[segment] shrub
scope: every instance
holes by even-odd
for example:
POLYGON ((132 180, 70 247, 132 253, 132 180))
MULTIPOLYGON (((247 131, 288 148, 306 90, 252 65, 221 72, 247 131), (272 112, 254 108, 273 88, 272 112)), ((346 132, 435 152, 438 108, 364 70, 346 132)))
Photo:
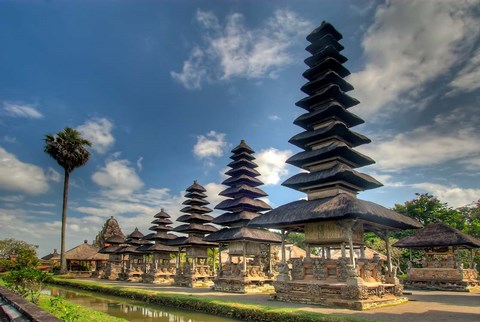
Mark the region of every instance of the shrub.
POLYGON ((40 271, 36 269, 23 269, 21 270, 12 271, 6 274, 3 278, 5 282, 5 286, 21 296, 28 299, 34 303, 38 303, 38 299, 43 288, 45 283, 51 279, 47 273, 40 271))

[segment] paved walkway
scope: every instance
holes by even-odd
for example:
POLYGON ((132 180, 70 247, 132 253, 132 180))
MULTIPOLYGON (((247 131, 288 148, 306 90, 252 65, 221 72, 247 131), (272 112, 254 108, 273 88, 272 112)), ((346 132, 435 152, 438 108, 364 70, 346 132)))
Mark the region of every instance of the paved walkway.
POLYGON ((308 305, 282 302, 269 300, 269 295, 265 294, 238 294, 218 292, 212 291, 208 289, 193 289, 181 287, 165 286, 160 286, 152 284, 102 280, 96 279, 82 279, 99 283, 106 284, 151 290, 156 290, 165 293, 190 294, 212 298, 218 298, 224 300, 269 306, 296 308, 304 310, 328 314, 336 314, 380 321, 399 322, 419 321, 424 322, 451 322, 470 321, 480 322, 480 293, 447 292, 433 291, 406 291, 409 302, 404 304, 365 311, 357 311, 345 309, 339 309, 320 306, 308 305))

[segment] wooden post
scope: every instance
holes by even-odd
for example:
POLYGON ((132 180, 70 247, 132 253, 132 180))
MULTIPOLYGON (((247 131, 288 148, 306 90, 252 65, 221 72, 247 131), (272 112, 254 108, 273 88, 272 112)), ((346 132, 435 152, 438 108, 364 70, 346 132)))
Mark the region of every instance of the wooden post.
POLYGON ((366 258, 365 249, 366 251, 366 247, 364 244, 360 246, 360 258, 364 259, 366 258))
POLYGON ((331 251, 330 247, 326 247, 326 257, 327 259, 331 259, 331 251))
POLYGON ((470 250, 470 269, 473 269, 474 267, 474 252, 472 247, 470 250))
POLYGON ((243 270, 246 274, 247 271, 246 252, 246 243, 247 242, 243 241, 243 270))
POLYGON ((393 269, 392 268, 391 249, 388 233, 388 231, 385 231, 384 236, 385 236, 384 238, 386 246, 387 256, 388 272, 391 273, 392 273, 393 269))
POLYGON ((282 244, 281 242, 282 263, 284 266, 286 263, 286 259, 285 242, 285 231, 283 228, 281 231, 282 244))
POLYGON ((306 258, 310 258, 311 256, 310 244, 308 243, 306 243, 306 258))
POLYGON ((352 235, 352 227, 351 225, 348 229, 348 234, 349 248, 350 258, 350 262, 353 268, 355 268, 354 250, 352 235))
POLYGON ((272 244, 268 244, 268 248, 269 250, 268 255, 269 260, 268 264, 269 266, 268 271, 271 275, 273 273, 272 262, 272 244))
POLYGON ((346 246, 345 242, 342 242, 341 245, 341 255, 344 259, 346 256, 346 246))
POLYGON ((221 275, 222 271, 222 264, 221 251, 221 247, 224 245, 221 243, 219 243, 218 249, 219 265, 219 275, 221 275))

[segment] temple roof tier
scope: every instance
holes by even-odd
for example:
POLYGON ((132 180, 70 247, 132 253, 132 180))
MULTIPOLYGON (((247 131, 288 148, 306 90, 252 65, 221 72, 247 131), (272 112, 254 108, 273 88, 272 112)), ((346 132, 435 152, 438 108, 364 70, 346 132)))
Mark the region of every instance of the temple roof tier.
POLYGON ((305 150, 310 150, 313 146, 327 144, 333 139, 339 140, 344 142, 350 146, 354 147, 371 142, 371 140, 365 136, 354 131, 349 130, 344 123, 337 121, 332 121, 314 130, 308 130, 300 133, 292 137, 289 141, 289 143, 293 144, 305 150))
POLYGON ((202 214, 212 212, 212 209, 208 208, 208 207, 193 205, 189 205, 189 206, 182 208, 180 211, 184 213, 191 213, 202 214))
POLYGON ((326 21, 322 21, 321 25, 312 31, 306 38, 309 42, 313 43, 316 42, 322 38, 326 35, 330 35, 331 37, 337 41, 342 40, 343 36, 332 24, 326 21))
POLYGON ((268 243, 281 243, 281 239, 279 235, 272 232, 268 230, 263 229, 259 229, 247 227, 238 227, 234 228, 225 228, 211 234, 204 238, 204 240, 214 242, 221 242, 244 241, 250 241, 268 243))
POLYGON ((116 245, 125 243, 125 239, 121 236, 115 235, 105 240, 105 242, 112 245, 116 245))
POLYGON ((312 200, 300 200, 292 202, 276 208, 252 220, 248 225, 250 227, 260 227, 269 228, 290 227, 298 229, 306 223, 323 221, 328 220, 353 219, 364 221, 364 227, 367 231, 377 226, 387 227, 393 230, 398 229, 411 229, 420 228, 423 226, 415 220, 372 202, 359 199, 349 194, 342 193, 335 196, 312 200))
POLYGON ((151 222, 152 224, 163 225, 168 225, 173 223, 172 220, 171 220, 167 218, 160 218, 156 219, 151 222))
POLYGON ((230 187, 226 189, 219 193, 219 195, 233 198, 236 196, 249 196, 252 198, 256 198, 269 196, 264 191, 256 187, 252 187, 245 184, 241 184, 241 185, 230 187))
POLYGON ((155 244, 144 245, 137 248, 138 253, 139 252, 146 253, 157 253, 164 252, 171 253, 178 252, 178 247, 167 245, 157 243, 155 244))
POLYGON ((249 161, 256 159, 250 153, 246 152, 241 152, 234 154, 231 157, 230 155, 230 159, 235 160, 244 159, 251 160, 249 161))
POLYGON ((193 197, 182 202, 183 205, 200 205, 200 206, 204 205, 208 205, 209 203, 208 201, 201 198, 197 198, 193 197))
POLYGON ((216 243, 204 241, 202 237, 191 235, 187 237, 179 237, 169 242, 170 247, 171 246, 192 246, 215 247, 219 245, 216 243))
POLYGON ((331 84, 320 88, 322 89, 310 96, 308 96, 294 103, 299 107, 303 108, 308 111, 312 111, 316 106, 334 101, 334 100, 340 104, 345 108, 349 108, 358 104, 360 104, 358 100, 350 96, 341 90, 340 86, 336 84, 331 84))
MULTIPOLYGON (((178 237, 177 235, 172 234, 168 233, 165 231, 156 231, 155 233, 151 233, 145 236, 144 239, 146 240, 150 240, 157 241, 155 240, 162 241, 166 241, 174 239, 178 237)), ((174 229, 171 229, 168 231, 172 230, 174 229)))
POLYGON ((144 237, 144 234, 139 231, 137 227, 136 227, 134 231, 126 237, 128 238, 126 239, 140 239, 144 237))
POLYGON ((177 221, 181 222, 190 223, 204 223, 211 222, 213 219, 213 217, 209 215, 196 213, 190 213, 192 214, 183 215, 178 218, 177 221))
POLYGON ((355 168, 373 164, 376 162, 369 157, 352 149, 348 145, 343 142, 337 141, 333 141, 317 149, 299 152, 286 160, 286 163, 302 168, 309 171, 314 166, 338 160, 338 161, 346 163, 351 167, 355 168))
POLYGON ((111 245, 113 246, 109 246, 101 248, 98 252, 98 253, 107 254, 111 254, 116 253, 125 246, 111 245))
POLYGON ((248 222, 254 218, 258 217, 260 214, 255 212, 245 211, 241 211, 239 212, 233 212, 235 213, 229 212, 225 213, 215 218, 212 222, 212 223, 225 226, 233 226, 243 222, 248 222))
POLYGON ((248 176, 251 177, 255 177, 260 176, 260 173, 256 170, 255 169, 244 166, 240 166, 242 167, 233 168, 224 173, 229 176, 238 176, 243 174, 248 176))
POLYGON ((191 224, 186 224, 178 226, 174 228, 174 231, 189 234, 206 234, 214 232, 218 230, 217 228, 211 225, 200 224, 194 223, 189 223, 191 224))
POLYGON ((312 130, 315 125, 331 120, 336 120, 345 124, 348 128, 364 123, 364 122, 361 118, 342 107, 338 102, 332 101, 315 108, 312 112, 308 112, 301 115, 295 119, 293 123, 307 130, 312 130))
POLYGON ((259 166, 255 163, 255 162, 244 159, 241 159, 230 162, 227 166, 234 168, 244 166, 251 168, 255 168, 259 166))
POLYGON ((263 185, 263 181, 262 183, 259 179, 243 174, 239 175, 232 176, 223 181, 222 184, 226 185, 231 187, 243 184, 246 184, 253 187, 263 185))
POLYGON ((194 183, 185 190, 188 192, 206 192, 206 189, 202 186, 199 184, 198 184, 197 180, 194 180, 194 183))
POLYGON ((200 199, 205 198, 208 196, 205 193, 197 191, 193 191, 195 192, 189 192, 185 194, 185 198, 196 198, 200 199))
POLYGON ((332 35, 328 34, 324 35, 326 36, 321 37, 318 41, 307 46, 305 49, 306 50, 313 55, 317 53, 322 51, 325 47, 330 46, 334 47, 335 50, 339 52, 343 50, 344 46, 339 43, 332 35))
POLYGON ((342 65, 343 64, 334 58, 328 57, 319 62, 317 65, 306 70, 302 75, 309 81, 313 81, 319 78, 323 77, 323 74, 329 71, 333 71, 341 77, 343 78, 350 75, 350 71, 342 65))
POLYGON ((246 197, 241 197, 243 198, 228 199, 221 202, 214 208, 233 212, 237 212, 234 210, 244 210, 254 212, 259 212, 268 210, 273 209, 268 204, 261 200, 246 197))
POLYGON ((317 78, 313 80, 308 82, 301 87, 301 90, 308 95, 313 95, 320 92, 325 87, 331 84, 337 85, 343 92, 347 92, 353 90, 353 86, 345 80, 339 75, 334 71, 328 70, 324 73, 320 74, 317 78))
POLYGON ((154 218, 171 218, 171 216, 169 214, 165 212, 163 208, 162 208, 160 212, 154 215, 154 218))
POLYGON ((171 231, 173 228, 170 226, 156 225, 149 227, 149 230, 154 231, 171 231))
POLYGON ((313 55, 309 57, 304 60, 305 64, 309 66, 309 67, 313 67, 319 64, 320 62, 329 57, 333 58, 342 64, 346 62, 348 59, 337 51, 337 49, 332 45, 326 45, 322 50, 317 52, 313 55))
POLYGON ((248 154, 254 153, 254 150, 249 146, 248 146, 244 140, 241 140, 240 144, 230 151, 234 154, 245 152, 250 153, 248 154))
POLYGON ((345 186, 351 187, 351 190, 356 190, 358 191, 377 188, 382 186, 382 184, 369 175, 358 172, 352 169, 348 166, 344 164, 338 164, 330 168, 309 173, 304 172, 296 174, 281 184, 285 186, 303 192, 313 191, 319 188, 318 186, 333 184, 337 182, 346 182, 345 186))

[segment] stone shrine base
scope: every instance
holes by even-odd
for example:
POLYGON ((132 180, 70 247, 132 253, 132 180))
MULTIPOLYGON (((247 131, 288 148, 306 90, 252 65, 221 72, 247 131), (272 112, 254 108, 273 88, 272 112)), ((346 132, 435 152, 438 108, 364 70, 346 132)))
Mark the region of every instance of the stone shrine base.
POLYGON ((193 288, 211 288, 214 284, 213 280, 214 276, 209 276, 187 275, 178 275, 178 274, 174 276, 174 281, 173 285, 177 286, 193 288))
POLYGON ((408 302, 407 298, 402 296, 403 286, 399 284, 365 283, 363 285, 355 286, 340 282, 333 281, 305 280, 300 281, 275 282, 273 283, 276 292, 271 295, 271 299, 280 301, 341 307, 357 310, 367 310, 387 306, 400 304, 408 302))
POLYGON ((214 281, 213 290, 217 291, 235 293, 273 293, 275 290, 272 284, 272 280, 267 279, 263 279, 235 278, 229 278, 231 277, 223 278, 219 278, 217 277, 214 281))
POLYGON ((470 269, 440 268, 409 268, 408 277, 404 282, 405 287, 411 289, 419 289, 432 290, 449 291, 472 292, 480 292, 480 282, 478 278, 478 274, 476 270, 470 269))

